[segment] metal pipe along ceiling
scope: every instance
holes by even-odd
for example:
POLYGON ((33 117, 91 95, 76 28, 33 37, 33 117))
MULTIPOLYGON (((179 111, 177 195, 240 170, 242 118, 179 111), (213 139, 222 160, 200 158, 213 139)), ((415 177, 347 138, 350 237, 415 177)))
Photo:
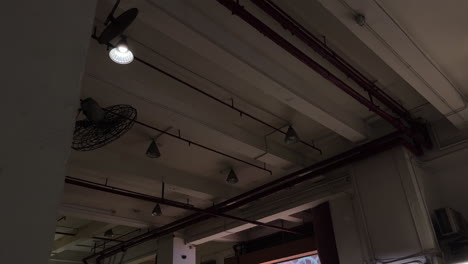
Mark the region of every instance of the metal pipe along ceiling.
POLYGON ((163 198, 156 197, 145 194, 106 185, 67 176, 64 183, 103 192, 110 193, 114 194, 139 200, 162 204, 168 206, 182 209, 216 217, 220 217, 224 218, 231 219, 238 221, 268 228, 278 231, 307 236, 308 234, 302 233, 291 229, 285 228, 264 223, 258 221, 250 220, 244 218, 238 217, 204 209, 198 208, 191 205, 163 198))
MULTIPOLYGON (((137 56, 134 56, 134 60, 137 61, 150 68, 157 71, 162 74, 178 82, 204 96, 213 100, 214 101, 239 113, 241 117, 245 116, 274 130, 273 132, 277 132, 286 135, 286 132, 282 131, 281 128, 278 128, 247 112, 235 106, 233 101, 232 104, 230 104, 212 95, 198 87, 181 79, 149 62, 137 56)), ((321 154, 323 154, 321 149, 312 144, 309 143, 299 138, 300 143, 308 147, 313 149, 321 154)), ((99 42, 96 36, 93 35, 92 38, 99 42)), ((115 47, 109 43, 107 45, 111 47, 115 47)))
MULTIPOLYGON (((234 209, 263 197, 276 193, 280 190, 291 187, 300 183, 317 177, 337 168, 362 159, 396 146, 402 145, 406 147, 416 155, 421 154, 420 149, 404 139, 400 137, 400 134, 395 132, 342 153, 308 167, 282 177, 276 180, 258 187, 206 209, 211 212, 222 213, 234 209)), ((88 260, 97 257, 98 263, 106 258, 150 240, 175 232, 206 220, 211 217, 198 212, 175 221, 164 226, 135 237, 117 245, 108 248, 87 257, 83 260, 86 264, 88 260)))
MULTIPOLYGON (((401 119, 405 119, 408 117, 400 117, 396 118, 374 103, 372 97, 368 99, 362 95, 303 52, 248 11, 236 1, 232 0, 215 0, 232 12, 232 14, 237 16, 264 35, 293 56, 295 57, 324 78, 332 83, 337 87, 355 99, 356 101, 365 106, 371 111, 375 113, 391 124, 397 129, 420 144, 429 147, 431 143, 426 141, 426 138, 405 125, 401 119)), ((352 70, 348 70, 344 73, 354 76, 354 80, 360 84, 365 85, 368 92, 370 92, 384 102, 388 107, 397 112, 401 112, 400 108, 392 103, 387 97, 375 92, 375 87, 368 87, 363 79, 352 70)), ((301 40, 306 40, 306 33, 302 33, 300 29, 291 22, 287 23, 285 18, 277 19, 286 24, 290 28, 294 28, 294 32, 300 33, 301 40)), ((270 7, 263 1, 255 1, 259 6, 275 16, 275 18, 280 16, 279 12, 274 12, 274 9, 270 7)), ((306 42, 312 47, 311 41, 306 42)), ((339 70, 345 70, 342 66, 339 70)))
POLYGON ((113 111, 108 110, 102 107, 103 110, 113 114, 121 118, 130 120, 135 123, 144 127, 157 131, 161 133, 189 144, 189 146, 193 145, 206 150, 220 155, 237 161, 239 162, 256 168, 268 172, 271 176, 273 171, 267 169, 265 165, 263 167, 255 164, 251 162, 247 161, 241 159, 220 151, 212 148, 193 141, 171 133, 166 130, 160 129, 146 123, 136 120, 131 119, 126 116, 113 111))
MULTIPOLYGON (((352 97, 358 102, 364 105, 397 128, 400 132, 396 132, 362 145, 305 168, 258 187, 206 209, 202 210, 221 214, 266 196, 276 193, 281 190, 314 178, 340 167, 365 158, 396 146, 403 146, 417 155, 423 154, 421 149, 401 137, 401 133, 417 142, 428 145, 424 138, 406 125, 402 120, 406 121, 412 125, 408 112, 394 100, 380 90, 361 74, 340 58, 336 57, 336 61, 332 63, 339 69, 346 73, 357 83, 362 86, 368 93, 376 98, 394 113, 398 115, 398 119, 387 112, 374 103, 371 96, 369 100, 358 92, 327 70, 243 8, 236 2, 232 0, 215 0, 230 10, 233 14, 238 16, 309 67, 352 97)), ((180 230, 209 219, 214 214, 204 214, 200 211, 166 225, 138 236, 89 256, 83 260, 86 264, 89 259, 96 258, 99 264, 104 259, 142 243, 180 230)), ((285 13, 274 6, 268 4, 264 1, 251 0, 263 10, 286 24, 288 30, 300 36, 301 41, 307 40, 309 46, 314 47, 310 34, 299 27, 297 22, 286 19, 285 13)), ((332 59, 336 54, 317 45, 316 49, 321 49, 320 54, 328 59, 332 59)), ((168 74, 160 69, 155 69, 164 74, 168 74)), ((140 60, 144 64, 148 62, 140 60)))
POLYGON ((410 121, 410 113, 399 103, 378 87, 371 81, 322 42, 272 1, 270 0, 249 0, 252 2, 258 7, 274 19, 285 29, 291 32, 293 36, 298 38, 344 73, 356 83, 362 87, 371 96, 373 96, 400 117, 410 121))

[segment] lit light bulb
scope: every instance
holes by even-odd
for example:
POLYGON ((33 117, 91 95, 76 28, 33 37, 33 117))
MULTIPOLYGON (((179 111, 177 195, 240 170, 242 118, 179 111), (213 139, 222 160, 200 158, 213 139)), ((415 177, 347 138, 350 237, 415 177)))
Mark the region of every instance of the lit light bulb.
POLYGON ((119 52, 120 52, 124 53, 128 51, 128 46, 124 45, 119 45, 117 48, 119 52))
POLYGON ((119 42, 116 47, 110 50, 109 55, 109 56, 113 62, 120 64, 128 64, 132 62, 134 58, 133 54, 129 49, 127 44, 125 38, 122 38, 119 42))

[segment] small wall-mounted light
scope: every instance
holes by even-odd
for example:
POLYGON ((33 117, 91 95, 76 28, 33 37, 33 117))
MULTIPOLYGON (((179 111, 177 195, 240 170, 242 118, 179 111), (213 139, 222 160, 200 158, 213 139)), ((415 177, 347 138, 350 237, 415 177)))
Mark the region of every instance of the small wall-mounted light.
POLYGON ((109 55, 109 56, 113 62, 120 64, 128 64, 132 62, 134 58, 134 56, 132 52, 129 48, 125 37, 122 37, 120 41, 118 43, 114 48, 110 50, 109 55))

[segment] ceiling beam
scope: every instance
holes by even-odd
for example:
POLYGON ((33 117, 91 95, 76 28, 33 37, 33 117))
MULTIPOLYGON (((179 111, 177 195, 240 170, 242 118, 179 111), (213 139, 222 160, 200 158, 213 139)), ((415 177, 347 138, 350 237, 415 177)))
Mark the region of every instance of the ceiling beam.
MULTIPOLYGON (((140 111, 139 119, 146 118, 150 121, 157 122, 166 122, 189 135, 212 135, 211 138, 220 138, 216 140, 211 140, 209 144, 216 144, 216 142, 223 142, 217 147, 226 149, 230 146, 229 150, 248 157, 252 159, 267 152, 277 159, 267 159, 261 160, 272 166, 282 169, 288 169, 294 166, 304 166, 311 162, 310 158, 264 137, 260 131, 253 133, 236 124, 242 122, 244 118, 240 116, 238 112, 220 105, 177 82, 155 71, 148 72, 148 67, 137 63, 130 68, 118 68, 108 67, 109 59, 102 46, 92 43, 89 52, 91 54, 87 69, 88 74, 84 77, 83 90, 86 96, 98 96, 104 92, 115 95, 124 93, 130 96, 125 99, 127 103, 132 102, 139 106, 139 110, 144 109, 152 109, 144 113, 140 111)), ((319 152, 311 151, 317 159, 319 152)), ((145 57, 142 50, 139 55, 145 57)))
POLYGON ((52 249, 52 253, 59 253, 64 251, 83 241, 91 239, 95 235, 102 232, 115 226, 115 225, 107 223, 97 222, 93 222, 83 227, 79 228, 77 233, 73 236, 64 236, 54 241, 52 249))
MULTIPOLYGON (((74 217, 96 221, 105 221, 111 224, 120 225, 137 228, 147 228, 153 225, 153 223, 147 221, 143 221, 135 218, 130 218, 119 215, 119 212, 114 212, 111 210, 106 210, 98 208, 95 208, 81 204, 60 203, 58 211, 62 214, 74 217)), ((67 191, 63 196, 71 195, 67 191)))
MULTIPOLYGON (((331 179, 320 182, 309 183, 297 187, 282 191, 280 195, 273 196, 255 203, 249 207, 230 212, 234 215, 248 219, 266 223, 312 208, 317 205, 340 195, 350 188, 350 185, 343 176, 342 178, 331 180, 331 179)), ((184 236, 187 243, 198 245, 255 227, 255 225, 217 219, 211 219, 202 223, 194 225, 186 229, 184 236)))
POLYGON ((456 87, 443 75, 425 53, 411 38, 404 30, 404 25, 397 24, 395 19, 377 1, 365 0, 317 0, 347 27, 354 34, 418 92, 449 120, 459 128, 465 128, 468 124, 468 109, 462 95, 458 91, 456 87), (353 15, 362 11, 366 18, 364 26, 359 26, 353 18, 353 15))
POLYGON ((282 216, 280 219, 290 222, 295 223, 303 223, 304 221, 305 220, 297 217, 289 216, 282 216))
MULTIPOLYGON (((319 96, 323 91, 323 85, 330 86, 323 78, 314 75, 313 71, 307 71, 306 75, 291 72, 289 68, 275 61, 267 56, 262 56, 262 51, 240 39, 226 29, 211 20, 199 11, 190 7, 187 1, 148 1, 140 3, 147 6, 140 13, 140 18, 154 28, 173 39, 198 53, 238 77, 251 83, 267 95, 275 98, 299 112, 352 141, 359 141, 367 138, 367 127, 363 120, 345 111, 341 106, 324 96, 319 96), (313 78, 305 82, 303 78, 313 78)), ((285 56, 299 67, 307 68, 297 60, 285 56)), ((224 9, 219 9, 223 14, 227 13, 224 9)), ((259 34, 258 41, 264 41, 259 34)))
POLYGON ((206 178, 183 171, 168 167, 149 159, 139 157, 135 157, 117 149, 116 146, 110 146, 105 149, 100 149, 88 152, 72 152, 69 164, 69 168, 70 176, 78 178, 82 176, 92 176, 110 180, 125 185, 130 186, 135 189, 147 193, 159 195, 161 189, 157 187, 164 181, 167 192, 176 192, 209 202, 226 196, 232 193, 236 188, 232 186, 228 186, 217 183, 206 178))

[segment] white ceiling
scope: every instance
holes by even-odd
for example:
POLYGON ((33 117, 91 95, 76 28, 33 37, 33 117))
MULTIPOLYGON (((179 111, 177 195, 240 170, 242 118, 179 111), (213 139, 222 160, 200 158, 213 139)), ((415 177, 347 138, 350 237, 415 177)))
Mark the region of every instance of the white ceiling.
MULTIPOLYGON (((281 134, 277 133, 267 136, 272 130, 232 110, 137 62, 123 66, 111 62, 104 47, 90 40, 86 71, 83 77, 82 98, 93 97, 104 107, 115 104, 130 104, 138 110, 138 120, 184 137, 258 165, 272 170, 274 175, 162 135, 157 139, 162 155, 159 159, 149 159, 144 154, 152 137, 159 136, 157 132, 136 125, 123 137, 100 149, 89 152, 72 152, 68 175, 156 196, 161 195, 161 182, 165 181, 167 198, 204 207, 242 192, 349 148, 356 144, 390 131, 376 116, 239 19, 232 15, 215 1, 143 0, 122 1, 120 13, 125 8, 136 7, 140 9, 139 17, 127 31, 130 46, 136 55, 228 103, 233 100, 235 106, 277 127, 292 124, 303 140, 315 144, 325 152, 323 156, 301 144, 285 145, 281 134), (225 179, 230 168, 234 168, 240 180, 237 185, 228 185, 225 179)), ((385 9, 411 37, 451 82, 464 93, 468 93, 464 72, 467 53, 465 27, 468 21, 463 13, 467 4, 463 1, 440 2, 436 1, 378 1, 385 9)), ((436 120, 442 118, 434 107, 328 10, 316 0, 275 1, 304 26, 317 36, 326 39, 326 43, 417 116, 436 120)), ((153 204, 86 190, 82 188, 66 185, 62 209, 68 213, 100 222, 107 217, 116 224, 134 226, 159 226, 170 222, 187 213, 177 209, 163 207, 164 217, 154 218, 149 215, 153 204)), ((246 8, 310 56, 322 60, 315 53, 246 0, 241 2, 246 8)), ((102 23, 113 5, 113 1, 99 0, 95 22, 99 33, 103 27, 102 23)), ((323 65, 360 91, 358 87, 330 65, 322 61, 323 65)))
POLYGON ((468 2, 461 0, 454 0, 441 2, 432 0, 430 1, 421 0, 411 1, 398 0, 394 1, 379 1, 385 9, 411 38, 424 52, 448 79, 451 82, 466 95, 468 94, 468 78, 466 74, 466 69, 468 66, 468 32, 465 27, 468 23, 468 18, 465 11, 468 7, 468 2))

